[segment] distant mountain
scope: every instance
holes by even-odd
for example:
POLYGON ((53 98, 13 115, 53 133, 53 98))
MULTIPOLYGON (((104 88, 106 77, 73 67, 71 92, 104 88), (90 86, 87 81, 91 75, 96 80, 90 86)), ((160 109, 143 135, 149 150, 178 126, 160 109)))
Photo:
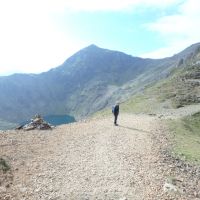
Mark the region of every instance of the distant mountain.
POLYGON ((74 116, 78 119, 81 117, 87 116, 101 109, 111 105, 117 100, 125 100, 135 93, 144 89, 144 87, 170 75, 171 70, 180 66, 185 59, 195 53, 200 46, 199 43, 188 48, 182 52, 171 57, 163 59, 145 59, 128 55, 121 52, 104 49, 91 45, 81 50, 69 58, 61 65, 46 72, 39 74, 15 74, 10 76, 0 77, 0 119, 5 121, 14 122, 20 122, 28 119, 37 113, 44 115, 63 115, 68 114, 74 116))

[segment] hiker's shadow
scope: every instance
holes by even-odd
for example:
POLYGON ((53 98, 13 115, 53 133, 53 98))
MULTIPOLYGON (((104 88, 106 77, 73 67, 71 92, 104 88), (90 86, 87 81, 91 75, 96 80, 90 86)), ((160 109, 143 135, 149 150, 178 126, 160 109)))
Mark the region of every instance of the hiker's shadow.
POLYGON ((145 130, 138 129, 131 127, 124 126, 120 125, 118 125, 119 127, 127 129, 134 131, 137 131, 147 133, 151 133, 149 131, 145 131, 145 130))

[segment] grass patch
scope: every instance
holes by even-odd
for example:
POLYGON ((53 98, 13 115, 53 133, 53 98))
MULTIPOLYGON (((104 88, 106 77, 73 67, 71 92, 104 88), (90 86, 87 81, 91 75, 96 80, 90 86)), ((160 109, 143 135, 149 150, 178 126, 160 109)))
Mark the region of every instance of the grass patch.
POLYGON ((112 115, 112 108, 106 108, 104 109, 99 111, 95 113, 91 116, 91 118, 96 117, 106 117, 110 115, 112 115))
MULTIPOLYGON (((157 109, 158 105, 158 101, 156 97, 154 95, 144 94, 140 94, 132 96, 129 100, 128 100, 120 104, 120 113, 132 113, 136 114, 141 113, 154 113, 157 109)), ((107 116, 105 117, 112 115, 112 107, 108 107, 93 114, 91 117, 102 117, 107 116)))
POLYGON ((131 113, 150 113, 154 111, 156 109, 157 105, 157 101, 153 96, 145 95, 138 95, 131 98, 126 102, 122 104, 121 103, 120 109, 121 111, 131 113))
POLYGON ((2 172, 6 172, 11 169, 10 168, 10 167, 5 160, 6 159, 0 158, 0 170, 4 171, 2 172))
MULTIPOLYGON (((127 101, 120 104, 120 113, 150 113, 156 110, 157 104, 157 100, 147 95, 137 95, 132 97, 128 100, 127 101)), ((95 113, 90 117, 102 117, 107 116, 105 117, 112 115, 112 107, 108 108, 106 108, 95 113)))
POLYGON ((189 161, 200 163, 200 113, 199 113, 194 114, 194 115, 183 118, 184 119, 175 120, 169 123, 170 130, 174 133, 174 143, 173 150, 177 156, 178 155, 181 158, 183 158, 189 161))

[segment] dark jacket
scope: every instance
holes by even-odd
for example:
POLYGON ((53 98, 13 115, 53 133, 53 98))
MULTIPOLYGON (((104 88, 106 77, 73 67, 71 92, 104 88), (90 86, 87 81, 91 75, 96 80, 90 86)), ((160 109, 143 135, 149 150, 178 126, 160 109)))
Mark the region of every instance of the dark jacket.
POLYGON ((116 105, 114 108, 114 115, 118 115, 119 113, 119 105, 116 105))

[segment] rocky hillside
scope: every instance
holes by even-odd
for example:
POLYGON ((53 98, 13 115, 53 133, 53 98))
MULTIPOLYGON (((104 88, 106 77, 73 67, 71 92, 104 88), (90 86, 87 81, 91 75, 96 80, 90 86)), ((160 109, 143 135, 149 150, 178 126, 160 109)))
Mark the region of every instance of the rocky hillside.
MULTIPOLYGON (((128 100, 123 102, 120 107, 120 110, 127 112, 134 113, 145 113, 167 115, 173 115, 175 118, 180 110, 184 113, 184 117, 188 115, 188 111, 194 113, 199 111, 198 106, 200 102, 200 48, 198 43, 185 50, 179 54, 174 56, 179 59, 177 66, 170 69, 168 74, 164 77, 159 80, 146 85, 143 90, 141 90, 137 93, 128 98, 128 100), (175 108, 179 108, 176 113, 173 112, 175 108), (182 56, 180 59, 180 55, 182 56)), ((106 115, 110 113, 110 109, 105 109, 97 113, 96 115, 106 115)))
POLYGON ((174 68, 183 66, 182 62, 198 49, 200 44, 195 44, 180 53, 169 58, 155 60, 151 59, 144 59, 127 55, 121 52, 103 49, 93 45, 83 49, 65 61, 62 65, 47 72, 39 74, 15 74, 11 76, 0 77, 0 89, 1 93, 0 98, 0 119, 4 121, 15 122, 23 121, 39 112, 42 115, 57 114, 61 115, 66 113, 74 116, 78 118, 89 115, 101 109, 111 105, 117 100, 125 100, 137 92, 143 90, 145 86, 156 81, 167 77, 174 68))
POLYGON ((161 81, 151 88, 150 91, 156 95, 161 101, 162 102, 170 101, 172 106, 176 108, 178 108, 187 105, 193 104, 200 103, 200 47, 198 47, 186 57, 185 58, 181 58, 179 62, 178 67, 173 70, 168 78, 161 81))

